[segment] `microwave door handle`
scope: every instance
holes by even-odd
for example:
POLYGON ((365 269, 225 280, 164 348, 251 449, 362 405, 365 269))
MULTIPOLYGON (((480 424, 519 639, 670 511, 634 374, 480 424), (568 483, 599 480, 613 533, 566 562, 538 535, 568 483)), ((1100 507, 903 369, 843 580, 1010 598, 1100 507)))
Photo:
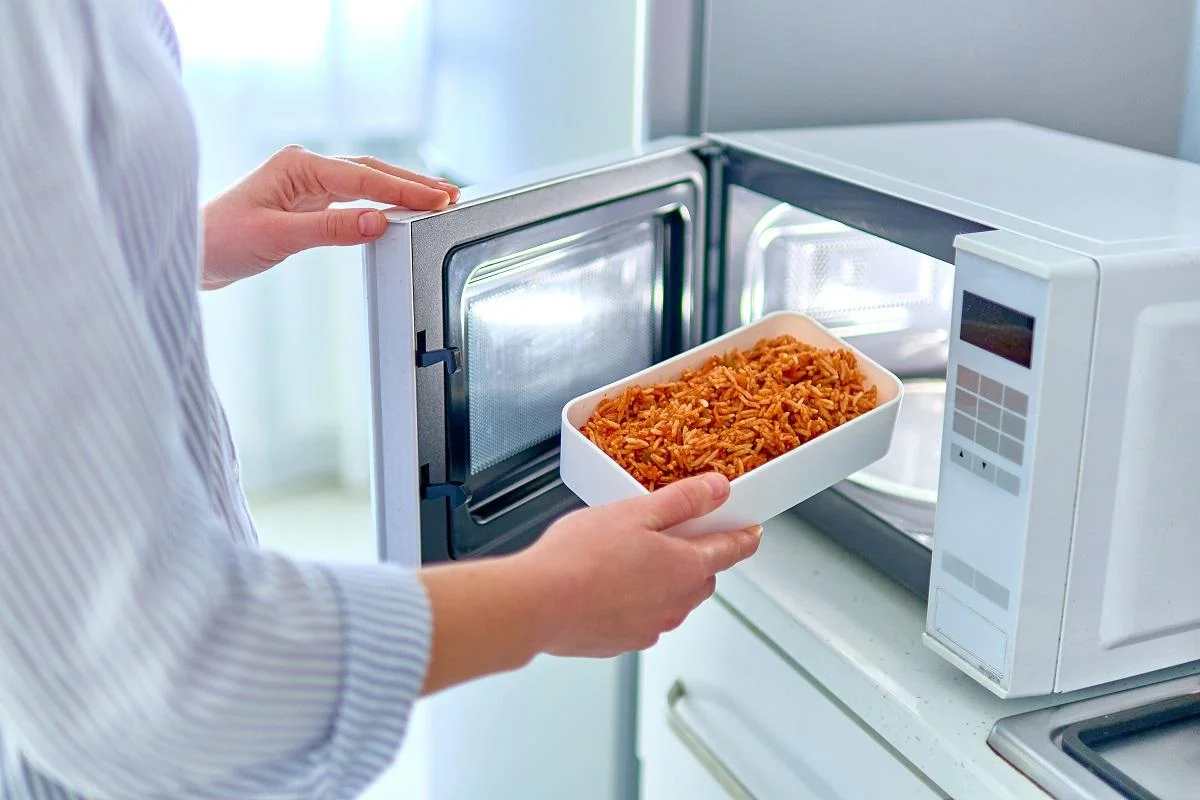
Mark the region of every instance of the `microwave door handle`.
POLYGON ((681 680, 676 679, 667 692, 667 720, 668 726, 677 739, 688 749, 697 760, 734 800, 755 800, 754 796, 717 754, 707 745, 695 730, 681 715, 678 706, 688 694, 681 680))

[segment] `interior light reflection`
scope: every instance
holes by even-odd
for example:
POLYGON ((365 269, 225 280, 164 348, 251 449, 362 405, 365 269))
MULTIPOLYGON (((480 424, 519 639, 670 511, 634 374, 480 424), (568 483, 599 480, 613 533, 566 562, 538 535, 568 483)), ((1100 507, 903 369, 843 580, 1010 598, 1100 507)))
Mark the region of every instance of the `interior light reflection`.
POLYGON ((493 295, 480 297, 471 303, 469 313, 477 322, 488 325, 521 326, 563 326, 577 323, 585 317, 588 310, 587 305, 577 292, 542 288, 532 287, 507 291, 493 295))

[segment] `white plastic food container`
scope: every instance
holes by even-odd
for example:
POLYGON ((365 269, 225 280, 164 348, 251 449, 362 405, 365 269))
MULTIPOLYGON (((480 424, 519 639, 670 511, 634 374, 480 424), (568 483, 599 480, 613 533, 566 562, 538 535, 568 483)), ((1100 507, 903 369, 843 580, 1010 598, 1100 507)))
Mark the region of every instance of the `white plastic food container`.
POLYGON ((778 312, 568 403, 562 413, 560 472, 564 483, 588 505, 597 506, 649 493, 639 482, 579 431, 603 399, 621 394, 630 384, 644 386, 677 380, 685 369, 700 367, 710 356, 723 354, 734 348, 747 351, 761 339, 790 334, 800 341, 826 349, 848 348, 855 353, 867 384, 878 387, 878 407, 819 436, 731 481, 731 495, 718 510, 673 530, 679 535, 692 536, 759 525, 884 457, 889 449, 903 392, 900 380, 812 319, 797 312, 778 312))

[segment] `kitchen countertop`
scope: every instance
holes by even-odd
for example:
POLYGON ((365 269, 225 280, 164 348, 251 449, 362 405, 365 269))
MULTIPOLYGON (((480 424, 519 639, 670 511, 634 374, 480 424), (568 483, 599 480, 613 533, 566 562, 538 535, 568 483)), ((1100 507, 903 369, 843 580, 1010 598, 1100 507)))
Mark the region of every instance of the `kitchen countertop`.
POLYGON ((1003 717, 1112 691, 1124 685, 1057 697, 1001 700, 927 648, 921 640, 926 614, 925 603, 855 555, 788 513, 768 523, 757 555, 719 577, 717 593, 893 749, 953 798, 1017 800, 1048 797, 1041 789, 991 750, 986 739, 994 723, 1003 717))

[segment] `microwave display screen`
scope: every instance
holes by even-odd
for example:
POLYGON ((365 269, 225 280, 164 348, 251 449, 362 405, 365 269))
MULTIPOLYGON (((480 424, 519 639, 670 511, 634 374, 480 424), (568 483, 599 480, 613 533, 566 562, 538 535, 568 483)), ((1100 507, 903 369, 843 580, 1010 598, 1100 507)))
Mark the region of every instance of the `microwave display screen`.
POLYGON ((1035 321, 1033 317, 964 290, 961 315, 960 336, 962 340, 1027 368, 1032 365, 1033 338, 1035 321))

